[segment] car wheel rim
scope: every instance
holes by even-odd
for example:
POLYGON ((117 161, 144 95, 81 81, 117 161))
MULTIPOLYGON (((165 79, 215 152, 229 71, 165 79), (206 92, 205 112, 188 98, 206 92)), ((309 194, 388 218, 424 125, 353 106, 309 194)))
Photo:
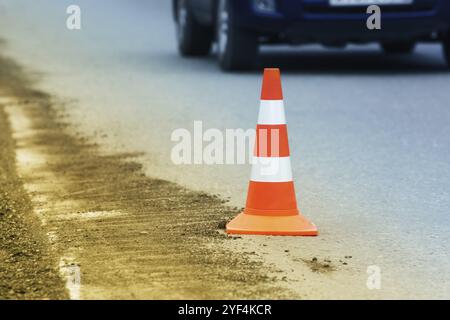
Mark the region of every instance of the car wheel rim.
POLYGON ((218 52, 220 57, 223 57, 226 51, 226 48, 228 44, 228 40, 229 20, 229 14, 226 8, 226 1, 221 1, 219 5, 218 20, 218 52))
POLYGON ((179 42, 180 43, 182 43, 184 39, 185 35, 185 30, 187 23, 187 16, 188 14, 185 0, 181 0, 178 5, 178 10, 177 17, 178 21, 177 28, 177 34, 179 42))

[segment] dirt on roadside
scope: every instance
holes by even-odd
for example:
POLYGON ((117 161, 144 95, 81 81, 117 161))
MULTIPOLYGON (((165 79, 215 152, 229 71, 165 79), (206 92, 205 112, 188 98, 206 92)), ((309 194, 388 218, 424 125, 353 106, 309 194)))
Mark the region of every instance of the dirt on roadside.
POLYGON ((35 90, 24 71, 11 60, 0 57, 0 96, 7 97, 10 102, 0 106, 0 143, 2 152, 0 158, 0 298, 67 298, 62 280, 57 271, 74 270, 79 273, 75 282, 72 274, 67 277, 70 296, 87 299, 235 299, 294 298, 290 293, 278 286, 277 281, 258 259, 244 254, 238 255, 223 249, 223 241, 240 241, 221 232, 225 222, 237 213, 237 209, 228 207, 220 197, 189 190, 168 181, 150 178, 144 174, 136 154, 103 154, 97 145, 75 133, 62 114, 63 105, 54 98, 35 90), (10 120, 6 119, 5 109, 10 120))
MULTIPOLYGON (((39 218, 33 212, 30 199, 23 187, 22 181, 17 174, 15 159, 15 145, 7 118, 2 106, 0 106, 0 234, 0 299, 63 299, 68 298, 64 283, 60 277, 56 262, 56 256, 52 254, 47 237, 42 228, 39 218)), ((13 82, 8 84, 8 80, 20 80, 10 77, 7 70, 12 71, 12 65, 10 61, 0 59, 0 86, 4 92, 15 86, 13 82), (9 89, 4 86, 7 82, 9 89)))

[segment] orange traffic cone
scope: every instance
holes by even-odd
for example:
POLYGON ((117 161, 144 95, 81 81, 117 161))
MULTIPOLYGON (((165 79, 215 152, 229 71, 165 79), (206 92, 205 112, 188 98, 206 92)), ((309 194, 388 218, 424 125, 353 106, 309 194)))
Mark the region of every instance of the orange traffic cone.
POLYGON ((280 75, 279 69, 265 69, 262 88, 261 102, 256 136, 255 153, 253 160, 251 177, 249 185, 246 207, 243 212, 227 224, 226 229, 227 234, 248 234, 271 235, 302 236, 314 236, 318 235, 317 227, 300 214, 297 205, 291 169, 289 147, 280 75))

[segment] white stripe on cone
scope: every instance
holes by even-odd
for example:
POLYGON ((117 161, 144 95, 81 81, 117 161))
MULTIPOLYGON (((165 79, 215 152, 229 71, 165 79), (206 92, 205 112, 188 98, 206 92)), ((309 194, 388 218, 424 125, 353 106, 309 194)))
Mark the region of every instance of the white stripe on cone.
POLYGON ((260 182, 288 182, 293 181, 291 168, 290 157, 258 157, 254 156, 252 162, 251 181, 260 182))
POLYGON ((284 104, 283 100, 261 100, 260 105, 258 120, 258 124, 263 125, 271 125, 286 124, 285 114, 284 109, 284 104))

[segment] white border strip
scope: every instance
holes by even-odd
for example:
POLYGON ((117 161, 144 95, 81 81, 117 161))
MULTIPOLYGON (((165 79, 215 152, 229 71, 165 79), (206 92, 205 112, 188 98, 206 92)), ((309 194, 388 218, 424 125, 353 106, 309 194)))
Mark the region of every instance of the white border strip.
POLYGON ((293 181, 292 174, 291 166, 290 157, 259 157, 253 156, 252 162, 251 181, 260 182, 288 182, 293 181))
POLYGON ((284 109, 284 104, 283 100, 261 100, 258 120, 258 124, 265 125, 269 125, 286 124, 285 114, 284 109))

